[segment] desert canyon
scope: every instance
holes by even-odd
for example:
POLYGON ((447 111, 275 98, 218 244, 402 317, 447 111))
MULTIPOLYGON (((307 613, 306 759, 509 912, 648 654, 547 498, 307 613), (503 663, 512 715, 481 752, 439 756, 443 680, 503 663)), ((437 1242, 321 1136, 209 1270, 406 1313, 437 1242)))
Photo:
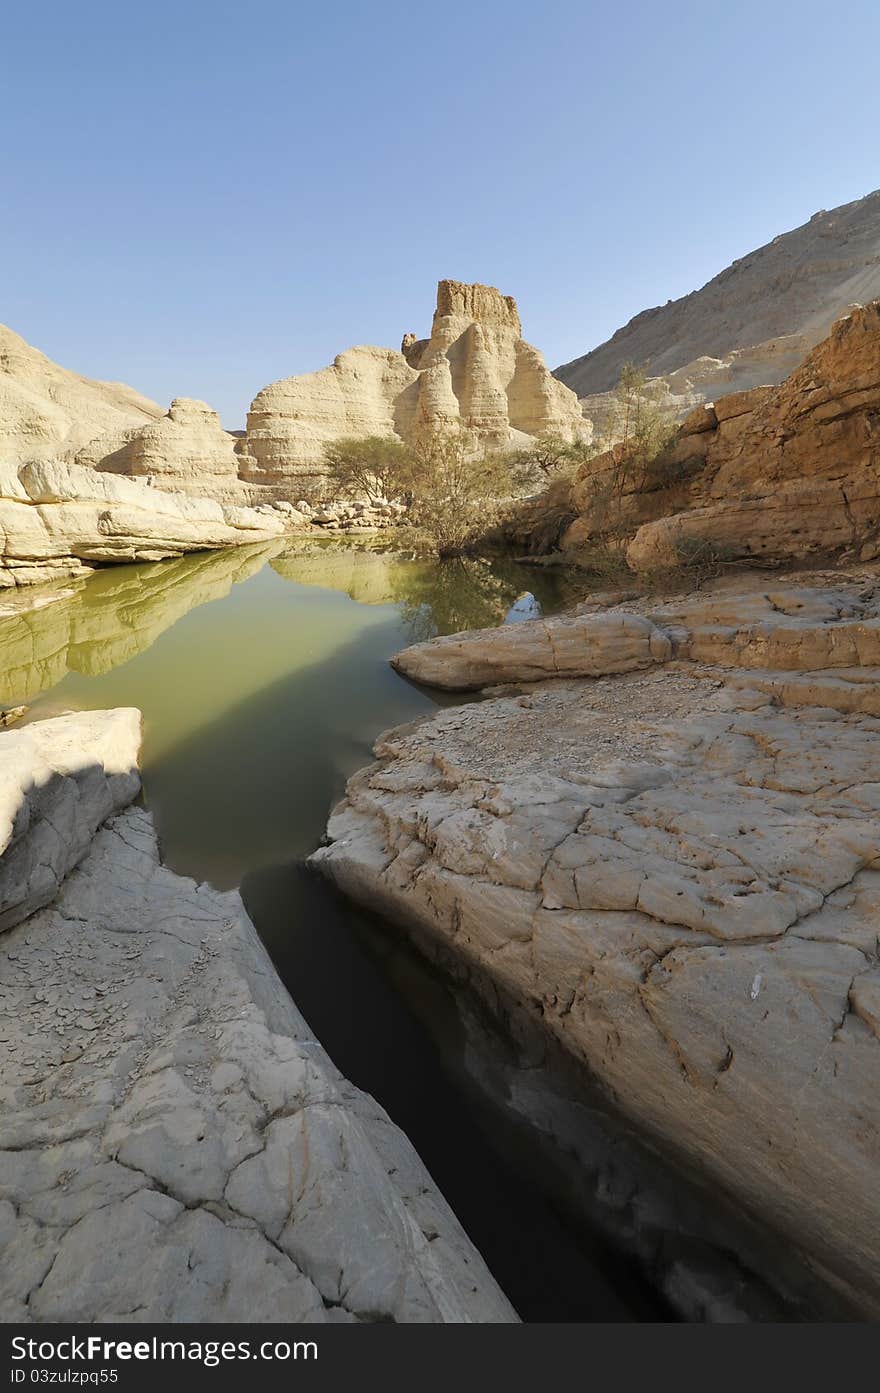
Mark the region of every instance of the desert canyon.
POLYGON ((523 334, 515 299, 489 286, 441 279, 429 337, 343 350, 330 366, 262 387, 237 434, 203 401, 177 397, 166 411, 128 387, 81 378, 0 329, 0 652, 0 957, 0 1320, 15 1321, 513 1322, 528 1312, 507 1249, 466 1205, 469 1180, 487 1217, 501 1189, 560 1266, 555 1309, 614 1252, 608 1310, 696 1320, 876 1320, 880 1314, 880 1220, 873 1190, 880 1107, 880 946, 880 192, 779 236, 685 298, 639 315, 604 344, 552 374, 523 334), (406 502, 331 496, 325 447, 368 436, 411 447, 459 432, 505 457, 550 440, 578 452, 576 469, 553 485, 559 528, 537 535, 544 494, 507 501, 503 524, 461 558, 426 557, 406 531, 406 502), (370 1034, 399 998, 437 1055, 435 1131, 381 1083, 392 1049, 369 1074, 370 1034), (620 369, 639 366, 671 424, 658 451, 632 469, 606 428, 620 369), (351 955, 359 1043, 337 1024, 347 1011, 291 952, 310 916, 343 929, 321 952, 351 955))

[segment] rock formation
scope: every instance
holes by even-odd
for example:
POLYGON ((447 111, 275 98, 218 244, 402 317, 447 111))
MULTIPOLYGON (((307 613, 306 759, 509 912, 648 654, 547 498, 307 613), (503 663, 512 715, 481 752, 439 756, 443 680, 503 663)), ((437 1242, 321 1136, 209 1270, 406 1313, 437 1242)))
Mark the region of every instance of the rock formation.
POLYGON ((18 471, 0 469, 0 587, 35 583, 84 572, 84 563, 167 559, 191 551, 208 550, 264 540, 280 535, 285 529, 280 514, 241 507, 223 507, 216 501, 165 493, 143 482, 119 478, 82 467, 34 461, 18 471))
POLYGON ((175 399, 166 415, 145 426, 126 429, 115 438, 104 436, 92 441, 76 454, 76 463, 108 472, 146 479, 164 490, 217 499, 224 502, 247 504, 251 497, 239 479, 242 460, 235 438, 223 429, 218 414, 203 402, 190 399, 175 399))
POLYGON ((828 1292, 827 1302, 875 1320, 880 1312, 880 1215, 874 1197, 877 1129, 880 1125, 880 977, 877 964, 880 750, 880 591, 876 583, 767 583, 760 578, 688 600, 628 601, 606 612, 521 624, 505 635, 459 635, 418 646, 396 660, 408 675, 452 687, 546 677, 552 681, 451 710, 378 737, 375 764, 355 775, 329 825, 330 844, 312 859, 349 894, 407 925, 422 946, 536 1021, 607 1090, 608 1102, 689 1173, 700 1175, 770 1227, 828 1292), (612 676, 559 680, 558 654, 580 645, 580 671, 612 676), (621 654, 622 635, 631 630, 637 649, 621 654))
POLYGON ((10 887, 26 887, 16 901, 20 923, 0 936, 0 1023, 5 1040, 0 1075, 0 1317, 5 1322, 192 1321, 202 1322, 510 1321, 516 1318, 407 1140, 378 1105, 339 1074, 286 994, 236 893, 221 894, 162 868, 149 815, 138 808, 112 813, 137 793, 138 712, 109 712, 61 717, 1 738, 4 818, 12 819, 13 839, 0 858, 3 903, 10 904, 10 887), (45 884, 44 855, 49 847, 60 875, 79 861, 61 886, 45 884), (34 760, 28 781, 26 741, 34 760))
POLYGON ((880 297, 880 194, 879 190, 855 202, 815 214, 807 223, 736 261, 698 291, 638 315, 603 344, 582 357, 555 369, 555 375, 581 397, 588 417, 604 410, 602 395, 613 388, 625 363, 636 363, 658 379, 672 409, 681 410, 719 395, 780 381, 794 369, 848 306, 880 297))
POLYGON ((350 349, 322 371, 277 382, 257 394, 248 416, 247 449, 257 466, 242 471, 242 478, 295 489, 298 478, 311 487, 322 478, 324 444, 344 436, 395 435, 412 444, 438 431, 465 426, 489 448, 503 448, 526 437, 553 433, 570 439, 589 432, 573 394, 551 377, 539 352, 524 342, 515 301, 490 287, 441 280, 430 340, 419 341, 407 334, 401 352, 369 347, 350 349))
POLYGON ((698 407, 686 418, 672 446, 652 462, 646 475, 636 472, 626 485, 613 519, 604 501, 615 466, 612 454, 600 455, 584 466, 572 490, 572 507, 579 515, 563 537, 563 545, 573 549, 613 528, 632 538, 626 557, 636 570, 660 569, 680 561, 690 545, 710 546, 726 559, 747 558, 776 561, 845 550, 865 561, 880 551, 880 431, 880 304, 878 300, 845 316, 783 384, 720 398, 711 406, 698 407))
POLYGON ((162 408, 123 384, 93 381, 58 366, 5 326, 0 325, 0 465, 9 462, 19 465, 31 459, 67 457, 96 436, 142 426, 161 416, 162 408))

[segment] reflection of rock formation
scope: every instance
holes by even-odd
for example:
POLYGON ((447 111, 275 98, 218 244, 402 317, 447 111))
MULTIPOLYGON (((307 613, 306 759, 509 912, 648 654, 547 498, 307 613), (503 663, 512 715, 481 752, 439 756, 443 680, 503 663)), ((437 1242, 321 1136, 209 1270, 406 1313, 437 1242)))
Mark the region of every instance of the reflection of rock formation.
POLYGON ((61 368, 10 330, 0 324, 0 461, 22 463, 31 458, 48 458, 77 449, 96 436, 149 423, 161 415, 161 407, 123 384, 94 381, 61 368))
POLYGON ((145 426, 122 431, 116 440, 105 436, 93 441, 77 454, 77 463, 95 467, 103 471, 149 479, 163 489, 243 503, 248 502, 249 492, 241 483, 239 471, 242 460, 236 449, 236 440, 221 426, 219 415, 203 402, 189 399, 175 399, 165 416, 145 426))
POLYGON ((0 587, 35 583, 82 571, 82 562, 125 562, 166 559, 194 551, 219 549, 280 535, 285 529, 279 515, 243 507, 224 507, 214 500, 189 498, 156 490, 144 482, 119 478, 90 469, 47 462, 31 462, 18 471, 0 471, 0 587))
POLYGON ((541 354, 523 340, 515 301, 490 287, 441 280, 430 340, 419 340, 407 333, 400 352, 368 347, 348 350, 321 372, 280 380, 257 394, 248 417, 247 447, 258 468, 243 475, 253 481, 292 485, 300 478, 312 481, 321 476, 324 444, 340 437, 371 434, 396 435, 411 442, 441 430, 464 425, 489 448, 502 448, 527 436, 555 433, 570 439, 589 432, 574 395, 548 373, 541 354))
MULTIPOLYGON (((350 545, 337 547, 326 543, 300 546, 273 558, 272 568, 286 579, 300 584, 342 591, 360 604, 398 604, 401 608, 404 621, 412 641, 461 630, 500 623, 512 602, 523 592, 523 570, 513 562, 475 558, 453 558, 442 561, 373 548, 352 549, 350 545)), ((556 578, 538 575, 529 582, 542 590, 546 604, 554 608, 556 578)))
POLYGON ((5 705, 32 697, 55 686, 70 670, 93 676, 107 672, 141 653, 182 616, 201 605, 226 595, 233 585, 258 572, 278 542, 251 548, 183 558, 158 567, 141 567, 103 573, 68 589, 64 598, 38 608, 0 618, 0 649, 4 660, 0 676, 0 704, 5 705))

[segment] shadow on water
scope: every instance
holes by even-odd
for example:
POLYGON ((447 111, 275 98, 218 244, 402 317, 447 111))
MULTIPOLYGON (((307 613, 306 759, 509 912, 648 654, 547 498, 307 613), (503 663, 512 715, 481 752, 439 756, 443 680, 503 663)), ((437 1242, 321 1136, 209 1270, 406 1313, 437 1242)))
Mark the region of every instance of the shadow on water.
POLYGON ((668 1320, 668 1311, 627 1262, 616 1257, 599 1238, 578 1233, 522 1171, 514 1134, 498 1135, 493 1114, 464 1092, 461 1081, 467 1044, 453 992, 416 954, 396 946, 394 975, 384 970, 382 954, 369 949, 383 940, 383 925, 354 910, 314 873, 299 863, 248 874, 241 887, 245 903, 284 981, 335 1063, 353 1082, 375 1096, 412 1141, 450 1205, 523 1319, 558 1322, 668 1320))

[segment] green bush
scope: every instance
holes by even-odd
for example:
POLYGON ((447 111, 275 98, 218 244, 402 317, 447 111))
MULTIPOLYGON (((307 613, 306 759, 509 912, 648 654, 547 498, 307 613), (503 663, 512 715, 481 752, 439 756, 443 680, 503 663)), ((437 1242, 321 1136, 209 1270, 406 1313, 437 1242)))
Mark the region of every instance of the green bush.
POLYGON ((403 495, 412 465, 410 452, 403 442, 390 437, 371 436, 362 438, 345 438, 324 446, 324 457, 328 470, 329 489, 335 499, 364 499, 374 502, 384 499, 395 500, 403 495))

